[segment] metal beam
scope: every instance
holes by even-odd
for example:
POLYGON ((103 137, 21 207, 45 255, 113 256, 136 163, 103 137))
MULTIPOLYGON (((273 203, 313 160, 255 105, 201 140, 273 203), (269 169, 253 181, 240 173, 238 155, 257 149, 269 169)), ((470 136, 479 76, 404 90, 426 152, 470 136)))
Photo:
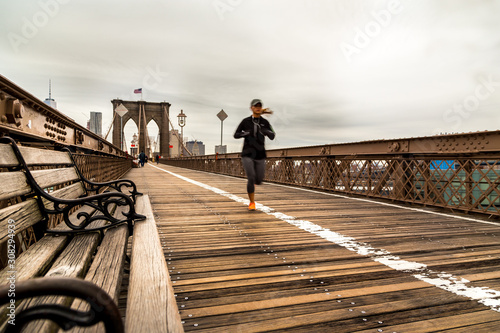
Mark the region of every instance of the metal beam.
POLYGON ((73 119, 44 103, 29 93, 13 83, 4 77, 0 75, 0 132, 22 140, 36 142, 44 142, 96 151, 101 153, 122 156, 127 155, 117 147, 91 131, 75 122, 73 119))

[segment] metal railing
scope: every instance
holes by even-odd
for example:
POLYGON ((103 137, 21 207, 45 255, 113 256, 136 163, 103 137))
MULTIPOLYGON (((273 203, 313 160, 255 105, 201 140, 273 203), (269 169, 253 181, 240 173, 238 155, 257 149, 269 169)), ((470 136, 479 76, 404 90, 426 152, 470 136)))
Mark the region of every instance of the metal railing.
MULTIPOLYGON (((496 217, 500 217, 500 131, 494 131, 407 139, 370 141, 366 142, 273 150, 268 151, 265 181, 375 198, 462 211, 487 214, 496 217)), ((245 176, 239 154, 223 154, 165 160, 161 162, 169 165, 241 177, 245 176)))
POLYGON ((106 156, 86 154, 72 154, 79 169, 82 173, 84 177, 93 182, 103 182, 121 178, 124 174, 132 168, 132 160, 128 158, 116 156, 106 156))

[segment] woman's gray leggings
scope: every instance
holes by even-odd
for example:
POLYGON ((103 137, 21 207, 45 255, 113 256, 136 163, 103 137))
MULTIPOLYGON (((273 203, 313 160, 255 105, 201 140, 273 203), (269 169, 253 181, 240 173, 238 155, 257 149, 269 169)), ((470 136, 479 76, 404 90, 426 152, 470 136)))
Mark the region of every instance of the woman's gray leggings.
POLYGON ((248 179, 247 186, 247 193, 255 193, 255 184, 260 185, 264 179, 265 171, 265 159, 256 160, 249 157, 243 157, 241 158, 243 166, 248 179))

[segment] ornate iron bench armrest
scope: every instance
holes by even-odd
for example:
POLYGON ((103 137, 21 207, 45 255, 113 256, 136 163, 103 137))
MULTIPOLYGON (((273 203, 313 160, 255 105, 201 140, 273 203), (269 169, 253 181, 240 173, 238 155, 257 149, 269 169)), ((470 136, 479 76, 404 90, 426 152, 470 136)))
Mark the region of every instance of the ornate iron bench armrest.
POLYGON ((53 209, 46 208, 43 204, 42 211, 49 214, 62 214, 65 224, 72 230, 47 230, 46 233, 55 233, 59 234, 70 233, 83 233, 104 230, 127 222, 130 234, 133 234, 133 220, 146 220, 146 216, 136 213, 135 209, 135 205, 131 198, 125 194, 120 192, 108 192, 76 199, 59 199, 51 196, 50 194, 46 193, 35 184, 34 187, 38 195, 53 203, 53 209), (70 217, 72 209, 77 206, 87 206, 96 210, 92 215, 86 212, 79 212, 76 217, 81 222, 77 225, 71 221, 70 217), (118 206, 128 206, 129 210, 122 213, 126 219, 120 219, 113 216, 111 209, 114 204, 118 206), (87 228, 88 225, 97 220, 102 220, 110 222, 102 227, 87 228))
MULTIPOLYGON (((71 230, 47 230, 48 233, 77 233, 99 231, 124 223, 127 223, 131 235, 133 231, 133 220, 144 220, 146 217, 135 212, 135 197, 138 193, 134 183, 126 179, 122 185, 112 185, 119 190, 123 186, 132 187, 132 199, 128 195, 121 192, 107 192, 94 195, 86 196, 76 199, 59 199, 45 192, 39 185, 31 173, 19 148, 13 139, 9 137, 2 137, 0 141, 6 141, 10 143, 14 153, 19 161, 20 167, 24 172, 27 180, 34 192, 40 209, 46 221, 48 220, 47 214, 62 214, 64 221, 71 230), (69 217, 73 209, 78 206, 89 206, 96 210, 94 214, 90 214, 86 212, 81 212, 77 214, 77 218, 81 222, 77 224, 72 223, 69 217), (110 208, 115 205, 122 206, 129 206, 129 211, 121 213, 127 218, 123 219, 114 218, 110 208), (91 223, 97 220, 102 220, 110 222, 103 226, 85 229, 91 223), (47 208, 42 198, 53 203, 53 209, 47 208)), ((76 166, 73 156, 70 154, 71 159, 81 179, 86 181, 76 166)), ((123 180, 118 180, 113 182, 106 182, 112 184, 119 184, 123 180)))
MULTIPOLYGON (((81 174, 81 178, 87 186, 88 183, 89 187, 85 186, 86 191, 92 191, 98 193, 100 189, 105 187, 109 187, 121 193, 125 193, 122 188, 124 187, 132 189, 127 191, 130 193, 128 194, 132 199, 135 204, 136 200, 136 197, 144 194, 137 191, 136 185, 133 181, 126 179, 122 179, 104 182, 93 182, 88 180, 81 174)), ((78 173, 79 171, 77 167, 78 173)))
POLYGON ((100 322, 104 323, 106 332, 116 332, 120 333, 124 332, 124 327, 119 310, 113 300, 103 289, 88 281, 73 278, 51 277, 45 277, 24 281, 16 282, 15 289, 15 298, 8 295, 14 296, 9 291, 10 285, 3 285, 0 289, 0 304, 5 304, 9 303, 8 310, 14 299, 16 303, 22 299, 48 295, 75 297, 85 300, 90 306, 90 310, 86 312, 76 310, 64 306, 52 304, 47 304, 35 306, 24 310, 20 312, 14 311, 15 317, 7 315, 8 320, 15 320, 7 325, 6 333, 15 332, 21 332, 24 326, 30 322, 36 320, 45 319, 52 320, 63 329, 67 330, 76 326, 85 327, 90 327, 100 322))

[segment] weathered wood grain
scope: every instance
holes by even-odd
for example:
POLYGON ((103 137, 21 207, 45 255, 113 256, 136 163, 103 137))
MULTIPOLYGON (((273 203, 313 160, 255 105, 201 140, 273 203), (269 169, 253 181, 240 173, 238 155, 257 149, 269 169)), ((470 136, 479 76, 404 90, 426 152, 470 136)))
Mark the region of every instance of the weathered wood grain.
POLYGON ((126 330, 130 332, 183 332, 182 326, 166 265, 148 195, 137 198, 137 213, 147 215, 147 220, 136 222, 134 229, 129 286, 129 291, 127 303, 126 330))
MULTIPOLYGON (((60 252, 67 243, 67 237, 59 236, 57 237, 48 235, 37 242, 26 251, 20 254, 16 259, 15 265, 16 269, 16 276, 19 281, 27 280, 34 277, 43 275, 53 260, 60 252)), ((9 267, 5 267, 0 273, 0 277, 1 281, 5 281, 9 275, 9 267)))
MULTIPOLYGON (((78 182, 49 193, 51 196, 60 199, 75 199, 86 193, 81 182, 78 182)), ((42 198, 44 204, 47 209, 54 209, 54 205, 53 201, 47 200, 49 199, 42 198)))
MULTIPOLYGON (((461 328, 466 332, 495 332, 498 328, 498 318, 493 311, 479 311, 470 313, 456 315, 450 314, 444 317, 427 320, 413 322, 408 324, 402 324, 393 326, 385 327, 385 330, 390 331, 419 333, 438 332, 448 332, 448 329, 461 328), (484 325, 485 330, 480 329, 476 324, 484 325)), ((373 330, 361 330, 356 333, 364 333, 373 332, 373 330)))
MULTIPOLYGON (((45 276, 50 277, 65 277, 82 278, 89 266, 93 255, 98 244, 99 234, 95 233, 85 234, 75 236, 56 260, 45 276)), ((35 306, 39 304, 58 304, 68 306, 71 304, 72 299, 67 297, 48 296, 24 301, 19 305, 19 309, 27 308, 35 306)), ((32 332, 52 332, 57 326, 53 322, 46 320, 40 320, 29 324, 26 329, 32 332)))
MULTIPOLYGON (((262 212, 247 212, 246 206, 148 166, 140 169, 133 169, 127 176, 138 184, 139 190, 149 194, 184 327, 185 331, 214 332, 344 332, 411 331, 423 323, 428 326, 426 333, 437 322, 440 331, 465 332, 468 326, 475 332, 492 332, 500 329, 500 314, 475 301, 438 288, 415 278, 409 273, 398 271, 306 232, 262 212), (457 325, 446 323, 456 318, 461 322, 457 325), (473 314, 479 314, 477 321, 473 314)), ((426 264, 429 269, 452 274, 470 280, 469 286, 499 288, 500 268, 500 226, 457 219, 452 216, 437 215, 320 193, 266 184, 256 189, 256 201, 285 214, 309 221, 377 248, 385 249, 403 259, 426 264)), ((246 199, 245 180, 166 166, 160 167, 246 199)))
POLYGON ((4 143, 0 144, 0 167, 10 167, 18 165, 19 163, 16 157, 12 148, 9 144, 2 144, 4 143))
MULTIPOLYGON (((16 268, 20 269, 23 277, 30 278, 36 276, 58 276, 78 278, 82 278, 89 266, 99 242, 101 236, 97 233, 91 233, 89 234, 80 234, 73 237, 66 247, 62 248, 68 240, 68 236, 55 236, 47 235, 20 256, 16 262, 16 268), (60 252, 57 257, 54 256, 60 252)), ((67 297, 47 296, 24 300, 17 306, 16 311, 18 311, 41 304, 56 304, 69 306, 73 300, 67 297)), ((58 327, 53 322, 46 320, 39 320, 29 324, 26 330, 36 332, 51 332, 58 327)), ((98 227, 103 225, 107 222, 98 220, 91 223, 89 227, 98 227)), ((57 228, 66 229, 66 225, 61 225, 57 228)), ((4 321, 2 328, 7 324, 4 321)), ((89 208, 82 208, 79 210, 84 210, 89 208)))
POLYGON ((15 229, 14 229, 16 234, 35 224, 41 220, 42 216, 38 207, 38 205, 35 199, 29 199, 25 201, 14 205, 12 205, 7 207, 0 210, 0 243, 6 242, 8 235, 8 230, 9 220, 14 221, 15 229))
MULTIPOLYGON (((15 271, 16 281, 21 281, 44 275, 43 274, 47 271, 54 259, 63 249, 67 242, 67 237, 60 237, 46 236, 32 246, 26 251, 20 254, 15 260, 15 271)), ((7 281, 8 278, 12 276, 11 267, 8 266, 0 271, 0 281, 7 281)), ((0 313, 1 323, 0 325, 5 325, 4 319, 7 311, 5 307, 1 307, 0 313)))
POLYGON ((75 180, 79 179, 79 176, 76 171, 74 167, 70 167, 66 168, 62 168, 39 170, 37 170, 30 172, 37 183, 42 189, 45 188, 61 184, 75 180))
MULTIPOLYGON (((129 229, 127 225, 122 225, 106 231, 101 243, 101 233, 96 232, 71 236, 58 236, 46 235, 15 259, 16 281, 42 276, 61 276, 75 278, 84 278, 101 287, 118 301, 122 280, 129 229)), ((86 193, 82 183, 78 182, 54 191, 50 187, 71 182, 80 179, 74 167, 59 167, 73 163, 68 152, 60 152, 27 147, 19 147, 27 164, 31 166, 58 166, 58 168, 37 170, 31 172, 38 185, 43 189, 48 188, 51 196, 61 199, 75 199, 86 193)), ((7 240, 9 222, 14 222, 16 234, 41 220, 42 216, 38 208, 37 197, 0 209, 0 243, 7 240)), ((4 186, 0 190, 0 201, 30 193, 31 189, 27 183, 23 172, 9 170, 0 173, 0 183, 4 186)), ((48 296, 16 301, 16 312, 42 304, 70 305, 74 300, 70 297, 48 296)), ((10 146, 1 144, 0 149, 0 167, 7 167, 17 165, 17 161, 10 146)), ((46 320, 39 320, 29 324, 25 331, 40 332, 51 332, 58 328, 53 322, 46 320)), ((75 211, 70 218, 75 225, 81 223, 75 216, 82 212, 94 214, 95 208, 84 206, 75 211)), ((0 275, 5 281, 11 274, 10 267, 1 271, 0 275)), ((2 317, 0 331, 5 330, 5 307, 0 310, 2 317)), ((73 306, 78 309, 87 310, 87 303, 78 301, 73 306)), ((100 227, 106 225, 107 221, 94 221, 89 227, 100 227)), ((43 202, 47 208, 52 209, 54 204, 42 197, 43 202)), ((64 223, 55 227, 56 231, 69 229, 64 223)), ((124 207, 120 207, 114 214, 122 216, 124 207)), ((160 308, 157 312, 166 315, 166 308, 160 308)), ((96 326, 90 331, 102 331, 102 327, 96 326)), ((160 263, 166 266, 165 262, 160 257, 160 263)), ((144 302, 149 302, 149 298, 144 298, 144 302)), ((157 250, 161 255, 161 246, 157 250)), ((174 300, 169 303, 176 304, 174 300)))
MULTIPOLYGON (((89 281, 100 287, 113 298, 116 303, 118 303, 118 298, 122 281, 128 237, 128 229, 127 225, 122 225, 117 227, 107 230, 103 239, 100 245, 90 268, 85 277, 85 280, 89 281)), ((104 326, 102 323, 89 328, 77 327, 69 331, 70 333, 81 332, 89 333, 92 332, 104 332, 104 326)), ((75 299, 71 307, 80 311, 86 311, 90 308, 86 302, 79 299, 75 299)), ((123 207, 119 207, 115 215, 121 212, 123 207)))
POLYGON ((0 172, 0 200, 4 200, 29 193, 31 189, 26 180, 26 178, 23 172, 0 172))
POLYGON ((50 165, 71 164, 72 162, 68 152, 55 151, 53 150, 34 148, 32 147, 18 146, 25 161, 29 165, 50 165))

